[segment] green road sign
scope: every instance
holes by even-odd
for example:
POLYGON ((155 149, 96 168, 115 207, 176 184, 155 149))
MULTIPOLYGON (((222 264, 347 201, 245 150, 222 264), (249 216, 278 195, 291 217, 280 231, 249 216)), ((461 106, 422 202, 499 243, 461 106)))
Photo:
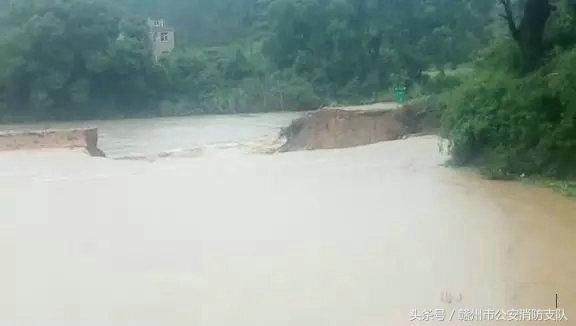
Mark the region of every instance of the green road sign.
POLYGON ((401 105, 405 104, 407 99, 407 87, 405 86, 399 86, 394 88, 394 94, 396 102, 400 104, 401 105))

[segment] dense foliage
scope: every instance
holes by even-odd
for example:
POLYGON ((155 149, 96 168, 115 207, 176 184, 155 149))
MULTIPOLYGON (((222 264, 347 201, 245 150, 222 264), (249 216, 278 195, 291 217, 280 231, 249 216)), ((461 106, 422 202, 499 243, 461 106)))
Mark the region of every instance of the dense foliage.
POLYGON ((475 0, 142 0, 0 0, 3 9, 0 24, 5 31, 0 39, 0 119, 69 119, 73 118, 219 112, 251 112, 316 108, 334 101, 372 101, 389 97, 390 89, 399 84, 410 84, 413 94, 423 87, 433 89, 438 83, 426 71, 443 71, 469 59, 472 53, 488 42, 494 2, 475 0), (172 55, 158 62, 152 57, 146 17, 163 18, 176 29, 177 49, 172 55))
POLYGON ((451 140, 454 162, 460 164, 481 164, 492 176, 503 177, 526 174, 567 176, 576 174, 576 5, 573 0, 172 0, 0 0, 0 120, 31 119, 63 119, 204 113, 223 113, 310 109, 334 102, 365 102, 388 99, 394 86, 407 86, 412 97, 428 93, 444 93, 444 134, 451 140), (163 18, 176 29, 177 48, 170 56, 157 61, 153 55, 147 17, 163 18))
POLYGON ((142 20, 120 19, 108 7, 98 3, 67 1, 55 4, 16 2, 6 19, 5 32, 0 42, 0 93, 2 97, 2 110, 14 115, 40 119, 59 118, 72 118, 84 116, 96 116, 121 108, 128 112, 150 108, 162 95, 162 83, 165 78, 162 68, 154 64, 149 48, 149 40, 147 28, 142 20))
POLYGON ((323 96, 338 95, 343 98, 364 98, 372 96, 402 82, 423 82, 425 70, 432 68, 443 70, 448 66, 467 60, 471 52, 482 44, 487 35, 485 27, 491 16, 489 12, 492 7, 484 1, 460 1, 446 0, 424 1, 411 0, 399 1, 383 0, 379 1, 357 0, 344 1, 338 0, 277 0, 270 5, 267 17, 271 35, 263 46, 265 51, 279 69, 290 69, 314 83, 323 96))
MULTIPOLYGON (((521 175, 541 174, 556 177, 576 176, 576 47, 576 4, 571 1, 549 1, 551 10, 540 30, 533 31, 537 36, 522 36, 526 38, 536 38, 528 44, 517 34, 520 28, 531 25, 530 20, 544 12, 539 8, 535 15, 530 13, 531 0, 519 3, 514 13, 510 6, 510 14, 522 18, 522 23, 510 20, 509 37, 498 40, 480 56, 475 65, 475 73, 466 80, 462 86, 448 93, 446 97, 447 110, 444 115, 444 125, 447 137, 451 139, 454 162, 460 164, 480 164, 491 177, 506 178, 521 175)), ((503 5, 513 5, 514 3, 503 0, 503 5)), ((538 1, 539 5, 547 1, 538 1)))

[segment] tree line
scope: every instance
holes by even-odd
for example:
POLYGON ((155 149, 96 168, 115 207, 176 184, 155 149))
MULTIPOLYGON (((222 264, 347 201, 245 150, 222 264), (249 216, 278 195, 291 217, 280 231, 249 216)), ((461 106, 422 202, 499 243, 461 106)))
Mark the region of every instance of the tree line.
POLYGON ((433 95, 441 113, 444 136, 450 140, 454 164, 481 165, 490 176, 502 178, 534 174, 569 177, 576 174, 576 3, 571 0, 138 0, 0 0, 0 121, 58 119, 102 118, 210 113, 263 112, 286 110, 311 110, 327 104, 372 102, 392 99, 392 90, 399 85, 406 86, 412 99, 433 95), (152 55, 146 17, 163 18, 176 29, 177 48, 170 56, 157 61, 152 55))
POLYGON ((492 6, 485 1, 469 0, 154 0, 22 0, 16 1, 0 0, 4 2, 0 24, 4 31, 0 40, 0 116, 5 118, 38 119, 65 119, 153 115, 166 114, 256 112, 282 110, 308 110, 332 102, 371 101, 388 98, 392 87, 400 83, 413 84, 415 89, 433 84, 426 72, 431 69, 442 72, 470 59, 472 53, 488 43, 492 6), (152 56, 146 21, 146 17, 163 18, 176 29, 177 50, 169 57, 156 62, 152 56))

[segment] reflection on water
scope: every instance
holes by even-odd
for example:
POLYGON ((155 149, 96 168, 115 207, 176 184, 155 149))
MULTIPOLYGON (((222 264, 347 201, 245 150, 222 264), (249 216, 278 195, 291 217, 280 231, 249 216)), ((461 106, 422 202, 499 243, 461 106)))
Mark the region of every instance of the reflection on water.
MULTIPOLYGON (((205 155, 199 158, 147 162, 92 159, 78 153, 45 152, 0 154, 0 256, 3 263, 0 281, 0 325, 41 326, 274 325, 413 325, 409 320, 411 309, 510 308, 554 308, 556 292, 571 321, 576 319, 576 203, 551 192, 521 184, 482 180, 472 173, 443 167, 446 156, 438 152, 438 138, 422 137, 350 149, 267 155, 205 155)), ((276 116, 209 118, 204 127, 189 127, 202 122, 192 119, 147 120, 148 128, 131 121, 118 122, 123 128, 102 127, 107 151, 118 154, 148 152, 145 138, 156 151, 189 147, 187 139, 201 143, 241 142, 266 135, 290 117, 276 116)))

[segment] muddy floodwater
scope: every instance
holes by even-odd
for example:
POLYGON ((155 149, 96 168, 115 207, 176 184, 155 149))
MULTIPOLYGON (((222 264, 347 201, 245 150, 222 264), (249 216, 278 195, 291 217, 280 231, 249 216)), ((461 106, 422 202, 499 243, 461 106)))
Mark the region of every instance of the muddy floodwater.
MULTIPOLYGON (((576 325, 576 203, 548 190, 519 183, 486 181, 469 171, 443 167, 446 157, 436 136, 426 136, 349 149, 265 154, 279 128, 297 115, 279 114, 93 122, 83 124, 101 127, 101 146, 113 159, 91 158, 80 152, 46 151, 0 153, 0 326, 338 326, 471 325, 458 319, 464 309, 556 309, 556 300, 568 319, 560 324, 576 325), (428 310, 455 314, 452 322, 411 321, 413 313, 428 310), (195 154, 153 160, 137 159, 160 152, 185 150, 195 154)), ((532 325, 528 321, 507 322, 487 321, 480 325, 532 325)), ((45 125, 9 127, 37 128, 45 125)))

